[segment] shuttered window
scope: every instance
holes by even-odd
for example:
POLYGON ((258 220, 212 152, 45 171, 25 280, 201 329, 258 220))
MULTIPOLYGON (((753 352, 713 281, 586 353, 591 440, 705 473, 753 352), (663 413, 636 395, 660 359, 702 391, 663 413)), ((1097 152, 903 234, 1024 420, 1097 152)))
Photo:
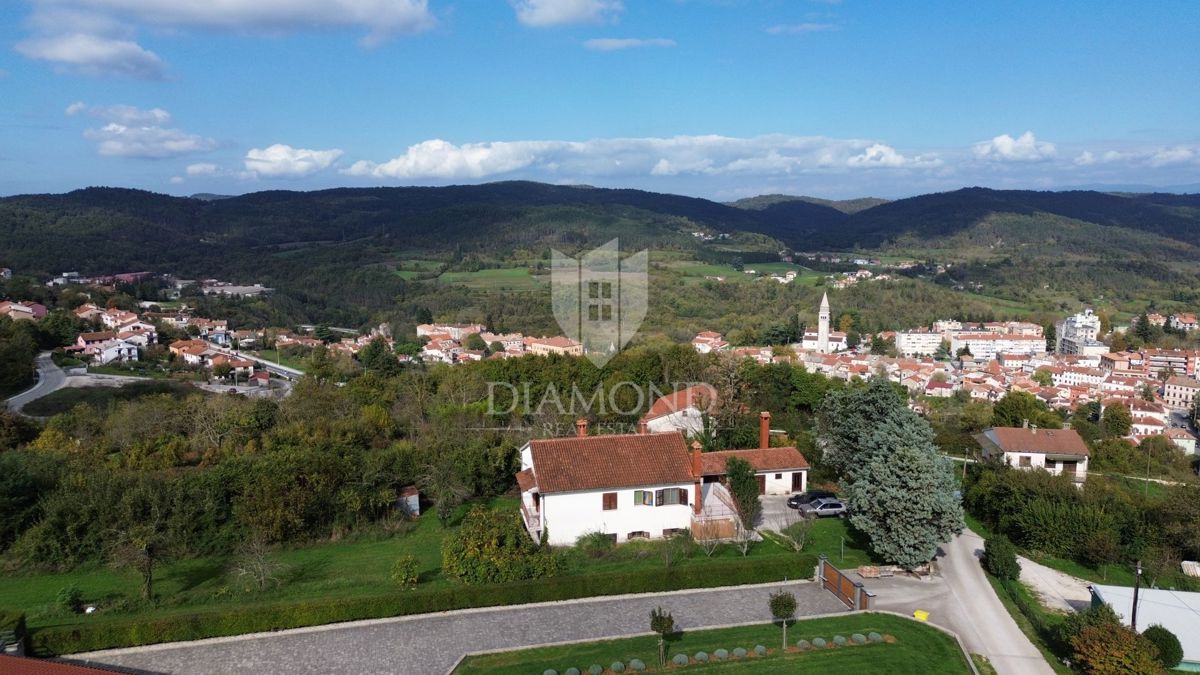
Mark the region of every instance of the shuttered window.
POLYGON ((655 503, 660 506, 669 505, 688 505, 688 493, 687 489, 673 488, 668 488, 655 491, 655 503))
POLYGON ((655 503, 655 492, 649 491, 638 490, 634 492, 634 505, 640 505, 653 506, 655 503))
POLYGON ((613 510, 617 509, 617 492, 602 493, 602 506, 603 510, 613 510))

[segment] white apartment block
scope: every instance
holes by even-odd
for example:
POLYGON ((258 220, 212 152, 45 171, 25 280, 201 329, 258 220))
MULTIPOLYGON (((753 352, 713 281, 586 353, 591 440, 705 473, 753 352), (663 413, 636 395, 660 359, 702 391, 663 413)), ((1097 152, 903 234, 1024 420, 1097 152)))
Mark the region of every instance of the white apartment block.
POLYGON ((904 331, 896 333, 896 348, 898 353, 906 357, 930 355, 934 355, 945 338, 943 333, 918 331, 904 331))
POLYGON ((1097 341, 1100 330, 1100 320, 1090 308, 1080 313, 1056 323, 1056 352, 1063 354, 1082 354, 1105 353, 1109 350, 1097 341))
POLYGON ((1009 354, 1026 354, 1030 355, 1046 353, 1046 342, 1042 337, 1026 335, 986 333, 958 333, 951 336, 951 352, 956 354, 965 346, 976 359, 985 361, 993 359, 1000 353, 1009 354))

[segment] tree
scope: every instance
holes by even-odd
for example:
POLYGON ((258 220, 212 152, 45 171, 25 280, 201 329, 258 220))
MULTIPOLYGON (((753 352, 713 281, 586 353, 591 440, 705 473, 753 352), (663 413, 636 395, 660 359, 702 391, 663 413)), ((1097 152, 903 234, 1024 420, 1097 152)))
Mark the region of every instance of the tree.
POLYGON ((861 335, 856 331, 852 329, 846 333, 846 344, 848 349, 856 349, 861 343, 861 335))
POLYGON ((965 356, 968 357, 973 357, 973 354, 968 346, 964 346, 958 350, 956 354, 957 357, 961 358, 965 356))
POLYGON ((934 355, 934 358, 939 361, 946 361, 950 360, 951 354, 951 343, 944 338, 940 343, 934 355))
POLYGON ((728 486, 733 496, 738 515, 745 529, 752 530, 761 514, 761 504, 758 499, 758 483, 754 469, 746 460, 736 457, 730 457, 726 463, 726 473, 728 486))
POLYGON ((377 337, 360 350, 357 357, 364 370, 375 373, 385 377, 395 376, 400 370, 400 365, 395 355, 382 337, 377 337))
POLYGON ((1092 625, 1084 628, 1071 642, 1075 662, 1082 671, 1090 675, 1106 675, 1153 674, 1162 672, 1156 646, 1150 640, 1122 625, 1110 626, 1100 626, 1092 625))
POLYGON ((285 566, 270 557, 270 548, 261 538, 255 537, 241 546, 234 568, 235 574, 240 577, 245 577, 251 580, 259 592, 264 591, 277 582, 285 566))
POLYGON ((153 585, 155 568, 164 561, 166 554, 165 538, 160 530, 152 524, 133 525, 123 530, 118 534, 111 550, 112 565, 117 568, 133 568, 142 577, 141 594, 142 599, 148 601, 153 599, 153 585))
POLYGON ((560 567, 560 558, 550 549, 541 547, 529 536, 519 514, 514 510, 493 510, 477 505, 466 515, 461 526, 447 534, 442 543, 442 570, 448 576, 468 584, 502 583, 551 576, 557 573, 560 567))
MULTIPOLYGON (((918 418, 905 404, 903 399, 885 378, 874 377, 864 386, 851 387, 828 394, 818 410, 816 429, 818 438, 823 449, 822 462, 840 476, 852 478, 856 468, 862 466, 867 458, 864 453, 875 449, 879 444, 876 437, 893 429, 904 427, 906 423, 918 418)), ((931 432, 928 440, 932 442, 931 432)))
POLYGON ((1132 416, 1129 410, 1125 405, 1117 403, 1107 406, 1104 410, 1101 419, 1101 426, 1106 438, 1121 438, 1129 435, 1132 428, 1132 416))
POLYGON ((223 362, 213 366, 212 373, 214 377, 223 380, 231 374, 233 370, 231 365, 227 362, 223 362))
POLYGON ((1041 386, 1046 387, 1053 386, 1053 376, 1048 370, 1036 370, 1031 378, 1041 386))
POLYGON ((465 338, 463 345, 466 349, 480 351, 487 350, 488 346, 486 342, 482 338, 479 333, 472 333, 465 338))
POLYGON ((782 649, 786 650, 787 646, 787 628, 788 622, 794 618, 797 607, 796 597, 791 593, 784 591, 770 593, 769 600, 769 608, 775 620, 779 621, 782 626, 782 649))
POLYGON ((1010 391, 996 403, 993 409, 992 426, 1003 427, 1020 427, 1028 423, 1043 428, 1061 428, 1062 423, 1058 416, 1052 413, 1045 404, 1036 397, 1028 392, 1020 391, 1010 391))
POLYGON ((1043 327, 1043 332, 1045 339, 1046 351, 1052 353, 1056 351, 1057 345, 1057 329, 1055 323, 1050 323, 1043 327))
POLYGON ((433 502, 437 518, 443 527, 447 526, 455 508, 471 495, 471 491, 459 476, 457 468, 447 455, 425 465, 424 469, 417 480, 417 484, 429 499, 433 502))
POLYGON ((660 606, 650 612, 650 630, 658 635, 658 642, 660 662, 660 667, 666 665, 665 652, 665 641, 667 635, 674 633, 675 629, 675 623, 672 614, 666 611, 660 606))
POLYGON ((1001 534, 985 541, 983 563, 986 571, 994 577, 1002 581, 1014 581, 1020 577, 1020 566, 1016 557, 1016 549, 1008 539, 1001 534))
POLYGON ((1158 659, 1163 668, 1168 670, 1173 669, 1182 661, 1183 653, 1181 644, 1176 635, 1161 625, 1153 624, 1141 634, 1158 649, 1158 659))

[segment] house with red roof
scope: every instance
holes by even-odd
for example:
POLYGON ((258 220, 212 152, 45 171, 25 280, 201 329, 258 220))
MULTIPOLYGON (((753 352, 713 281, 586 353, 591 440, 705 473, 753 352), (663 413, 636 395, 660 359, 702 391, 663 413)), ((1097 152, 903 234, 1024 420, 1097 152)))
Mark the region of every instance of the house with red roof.
POLYGON ((521 450, 521 470, 516 477, 521 494, 521 514, 530 536, 539 541, 545 536, 550 545, 573 545, 581 535, 599 532, 618 542, 642 538, 666 537, 716 520, 730 522, 734 516, 732 497, 723 484, 726 463, 730 457, 741 457, 755 469, 760 494, 784 494, 807 489, 808 462, 797 449, 768 447, 770 414, 763 412, 760 418, 760 448, 703 453, 697 441, 689 451, 683 433, 677 432, 588 436, 588 421, 579 419, 574 437, 530 440, 521 450))
POLYGON ((657 433, 672 431, 679 431, 687 435, 693 435, 703 430, 703 415, 715 413, 717 406, 717 392, 714 386, 705 383, 700 383, 658 398, 640 421, 639 426, 645 431, 657 433))
POLYGON ((1079 433, 1071 429, 1040 429, 1036 427, 992 427, 975 437, 982 447, 984 457, 1001 457, 1006 464, 1021 469, 1043 469, 1055 475, 1068 475, 1078 482, 1086 479, 1089 450, 1079 433))

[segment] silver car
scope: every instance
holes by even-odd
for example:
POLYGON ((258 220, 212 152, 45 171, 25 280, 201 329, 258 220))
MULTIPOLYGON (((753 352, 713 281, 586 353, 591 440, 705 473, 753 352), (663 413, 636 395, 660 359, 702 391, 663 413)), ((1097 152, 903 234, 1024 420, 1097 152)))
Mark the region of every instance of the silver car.
POLYGON ((846 514, 847 508, 844 503, 837 499, 833 498, 824 498, 800 505, 799 510, 801 514, 807 517, 821 517, 842 516, 846 514))

